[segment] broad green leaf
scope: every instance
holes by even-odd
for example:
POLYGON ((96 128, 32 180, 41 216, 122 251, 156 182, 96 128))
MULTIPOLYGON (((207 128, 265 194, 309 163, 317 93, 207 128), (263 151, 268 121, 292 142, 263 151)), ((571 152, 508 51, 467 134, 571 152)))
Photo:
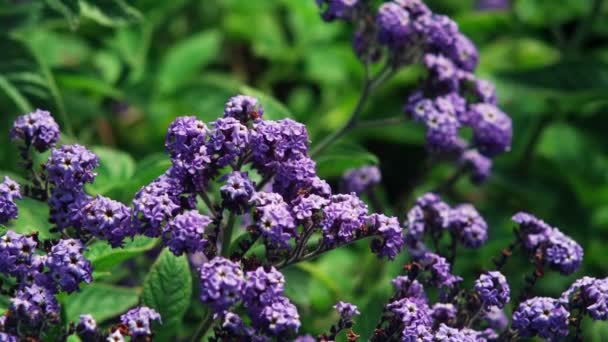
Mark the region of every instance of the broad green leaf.
POLYGON ((30 234, 28 233, 38 232, 40 239, 46 239, 54 236, 50 233, 51 223, 48 222, 49 216, 49 209, 46 203, 24 197, 24 198, 16 202, 19 210, 17 219, 8 223, 8 228, 22 234, 30 234))
POLYGON ((80 12, 83 17, 90 19, 102 25, 111 27, 124 25, 141 19, 142 15, 138 10, 131 6, 124 0, 107 0, 102 2, 98 1, 83 0, 79 0, 80 8, 80 12))
POLYGON ((188 261, 185 255, 177 257, 167 249, 164 249, 152 267, 145 280, 143 287, 142 300, 145 305, 153 308, 160 313, 163 324, 162 329, 158 330, 158 338, 161 340, 168 338, 179 328, 183 316, 190 304, 192 292, 192 280, 188 261))
POLYGON ((174 90, 197 75, 199 71, 212 61, 218 54, 220 47, 221 37, 219 31, 211 30, 196 34, 179 42, 173 46, 167 49, 167 53, 164 57, 162 61, 157 75, 159 90, 165 94, 174 90))
POLYGON ((8 79, 1 75, 0 76, 0 88, 8 97, 12 99, 15 104, 19 108, 21 112, 28 112, 32 111, 32 106, 27 99, 16 86, 11 83, 8 79))
POLYGON ((515 1, 514 10, 519 19, 528 24, 536 26, 545 27, 567 22, 590 13, 591 1, 569 0, 561 0, 559 6, 555 6, 554 0, 533 0, 531 1, 515 1))
POLYGON ((96 272, 101 272, 110 270, 113 267, 124 261, 137 256, 153 248, 158 243, 157 239, 150 238, 142 236, 136 236, 133 241, 126 242, 124 246, 120 248, 112 248, 106 241, 98 241, 89 246, 84 254, 86 258, 92 262, 93 268, 96 272))
POLYGON ((95 283, 82 286, 81 291, 65 296, 62 301, 68 321, 77 321, 81 314, 91 314, 95 319, 99 323, 116 316, 122 314, 138 303, 138 293, 136 289, 132 288, 119 287, 105 284, 95 283))
POLYGON ((106 194, 115 187, 120 187, 130 181, 135 171, 135 162, 131 156, 124 152, 105 147, 98 146, 100 147, 93 147, 92 150, 99 158, 100 165, 96 170, 98 174, 93 184, 87 185, 87 189, 92 195, 102 194, 106 194))
POLYGON ((68 22, 70 27, 74 29, 78 26, 79 22, 79 7, 78 0, 45 0, 47 6, 52 9, 63 15, 68 22))
POLYGON ((321 178, 326 178, 339 177, 348 169, 360 167, 368 165, 375 165, 379 162, 377 157, 358 144, 353 142, 338 142, 328 148, 317 157, 315 159, 317 163, 317 172, 321 178))
POLYGON ((146 157, 137 163, 135 172, 128 182, 123 183, 120 187, 114 187, 110 193, 111 197, 120 199, 126 201, 131 201, 134 196, 143 186, 147 185, 166 171, 171 167, 171 162, 168 156, 164 153, 158 153, 146 157))

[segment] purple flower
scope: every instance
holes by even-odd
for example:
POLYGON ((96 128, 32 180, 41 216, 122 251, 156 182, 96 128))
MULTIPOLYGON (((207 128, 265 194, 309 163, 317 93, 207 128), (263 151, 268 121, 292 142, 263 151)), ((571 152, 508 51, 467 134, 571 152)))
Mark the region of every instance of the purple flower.
POLYGON ((82 244, 79 240, 71 239, 63 239, 53 246, 46 260, 46 265, 49 269, 50 275, 54 282, 64 291, 70 293, 78 290, 81 282, 91 283, 92 279, 92 269, 91 262, 82 255, 84 248, 82 244))
POLYGON ((279 297, 271 304, 263 308, 259 314, 259 320, 253 320, 259 328, 265 330, 274 335, 279 335, 290 331, 297 332, 301 324, 299 315, 296 307, 285 297, 279 297))
POLYGON ((232 336, 231 337, 235 338, 247 336, 248 338, 253 333, 250 328, 248 328, 242 320, 240 316, 231 312, 227 312, 221 315, 217 313, 214 317, 215 321, 216 319, 222 317, 222 325, 221 323, 222 328, 229 332, 232 336))
POLYGON ((16 204, 13 200, 9 199, 8 195, 0 193, 0 224, 3 224, 18 217, 18 208, 16 204))
POLYGON ((144 306, 131 309, 120 317, 121 322, 127 326, 132 337, 144 337, 152 335, 151 326, 151 322, 156 321, 161 322, 161 316, 154 309, 144 306))
POLYGON ((207 168, 211 161, 209 154, 205 145, 209 131, 205 123, 192 116, 177 117, 171 124, 168 129, 165 140, 165 147, 171 158, 175 170, 179 173, 193 175, 199 174, 207 168))
POLYGON ((82 211, 85 206, 89 204, 92 199, 89 195, 87 195, 81 187, 75 188, 55 187, 52 192, 48 202, 50 210, 50 222, 55 224, 58 230, 62 230, 69 227, 81 228, 83 217, 82 211))
POLYGON ((486 80, 480 79, 475 79, 473 87, 473 93, 477 98, 481 102, 488 103, 496 106, 497 99, 495 86, 490 82, 486 80))
POLYGON ((244 273, 239 265, 227 259, 220 257, 216 257, 202 265, 199 272, 200 282, 200 298, 202 302, 209 305, 217 312, 223 311, 228 309, 241 299, 245 282, 244 273))
POLYGON ((174 254, 178 256, 184 253, 194 253, 198 251, 202 251, 208 245, 208 241, 205 237, 205 228, 212 223, 211 218, 203 215, 194 210, 190 210, 178 215, 169 221, 163 230, 162 238, 163 242, 174 254))
POLYGON ((488 235, 487 231, 488 229, 486 222, 471 204, 462 204, 457 206, 450 211, 449 225, 449 229, 460 241, 463 245, 469 248, 477 248, 487 241, 488 235))
POLYGON ((378 40, 381 44, 385 44, 393 48, 399 47, 405 45, 408 37, 412 32, 411 23, 408 12, 396 2, 386 2, 380 6, 376 17, 376 21, 378 28, 378 40))
POLYGON ((238 213, 242 213, 247 209, 251 198, 255 191, 255 188, 248 176, 246 172, 233 171, 226 176, 226 184, 221 187, 220 191, 223 201, 224 206, 238 213))
POLYGON ((509 320, 505 313, 503 309, 494 306, 484 310, 482 315, 483 319, 488 323, 488 327, 496 331, 502 331, 507 328, 508 324, 509 324, 509 320))
POLYGON ((388 304, 386 308, 398 317, 406 327, 419 325, 430 326, 431 322, 431 311, 426 303, 407 298, 403 298, 388 304))
POLYGON ((264 267, 258 267, 256 270, 247 272, 243 298, 244 302, 249 308, 254 310, 272 304, 275 300, 283 295, 285 279, 281 273, 273 267, 270 267, 267 272, 264 267))
POLYGON ((0 332, 0 342, 19 342, 18 337, 2 332, 0 332))
POLYGON ((22 198, 20 187, 18 183, 7 176, 5 176, 2 183, 0 183, 0 197, 3 197, 11 201, 22 198))
POLYGON ((427 193, 417 199, 415 206, 407 213, 407 236, 410 240, 415 241, 421 240, 425 232, 442 231, 449 227, 451 209, 437 194, 431 193, 427 193))
POLYGON ((365 166, 360 168, 346 171, 342 178, 340 188, 343 193, 352 193, 361 194, 371 187, 381 182, 381 174, 379 168, 376 166, 365 166))
POLYGON ((275 248, 289 248, 289 240, 297 235, 296 226, 288 206, 279 194, 274 194, 268 198, 273 202, 267 204, 259 201, 265 197, 259 195, 252 198, 253 203, 257 202, 262 204, 255 207, 253 217, 255 226, 260 234, 275 248))
POLYGON ((246 125, 249 121, 256 121, 261 119, 264 113, 264 109, 257 99, 249 96, 243 95, 236 95, 238 96, 231 97, 226 104, 224 110, 224 117, 230 117, 234 118, 238 120, 242 123, 246 125))
POLYGON ((77 323, 76 330, 77 334, 81 339, 86 340, 94 340, 97 333, 97 324, 92 315, 88 314, 80 315, 78 325, 77 323))
POLYGON ((490 176, 492 165, 492 160, 478 152, 476 149, 469 149, 462 153, 459 160, 459 164, 465 167, 471 171, 471 179, 473 183, 479 184, 483 182, 490 176))
POLYGON ((479 342, 474 338, 472 337, 465 331, 450 327, 442 323, 437 330, 434 335, 434 341, 447 342, 479 342))
POLYGON ((297 158, 293 158, 278 164, 277 163, 276 174, 273 184, 273 191, 282 195, 288 202, 300 193, 312 186, 312 182, 316 181, 316 163, 310 158, 304 155, 297 158))
POLYGON ((290 119, 282 119, 284 120, 272 121, 266 120, 256 123, 251 133, 251 148, 253 155, 254 165, 264 174, 275 170, 279 163, 292 159, 298 159, 302 156, 307 156, 309 140, 306 127, 302 124, 290 119))
POLYGON ((556 299, 544 297, 534 297, 520 304, 516 311, 513 314, 513 319, 512 328, 516 330, 520 337, 527 338, 537 336, 552 341, 556 341, 560 340, 568 335, 568 319, 570 314, 562 304, 556 299))
POLYGON ((506 279, 503 274, 495 270, 481 274, 480 277, 475 282, 475 290, 484 304, 486 308, 494 306, 502 308, 510 301, 510 289, 506 279))
POLYGON ((59 318, 59 304, 51 291, 45 287, 40 286, 35 284, 31 284, 24 287, 17 291, 15 297, 11 299, 10 309, 19 321, 23 321, 33 326, 41 326, 45 321, 56 322, 59 318))
POLYGON ((539 244, 547 240, 548 235, 552 228, 548 224, 532 215, 524 212, 519 212, 512 217, 512 220, 519 225, 519 233, 524 243, 524 247, 529 251, 534 251, 539 244))
POLYGON ((28 146, 34 146, 38 152, 44 152, 55 145, 59 138, 59 127, 48 111, 38 109, 34 112, 20 116, 16 119, 10 132, 11 141, 16 142, 21 142, 28 146))
POLYGON ((146 236, 155 237, 161 235, 161 229, 167 221, 174 217, 178 213, 181 206, 180 196, 181 188, 180 184, 178 180, 165 174, 155 180, 150 184, 139 190, 133 201, 133 206, 134 224, 137 230, 146 236))
POLYGON ((11 230, 8 230, 5 235, 0 238, 0 272, 9 275, 20 277, 30 272, 37 243, 32 237, 19 234, 11 230))
POLYGON ((320 211, 323 207, 329 203, 329 200, 320 196, 313 194, 306 196, 297 196, 291 203, 291 210, 294 217, 299 221, 303 221, 312 217, 316 213, 320 211))
POLYGON ((450 287, 463 280, 462 278, 451 273, 451 266, 446 259, 436 254, 430 252, 426 252, 418 261, 430 272, 431 277, 430 281, 434 286, 441 287, 450 287))
POLYGON ((404 239, 403 230, 400 225, 398 219, 394 217, 390 217, 380 214, 373 214, 368 217, 368 225, 371 233, 380 237, 372 241, 371 247, 373 252, 377 254, 379 258, 386 257, 392 260, 400 253, 403 248, 405 242, 404 239))
POLYGON ((218 167, 223 167, 228 165, 235 161, 237 157, 241 156, 249 146, 250 134, 248 128, 236 119, 231 117, 219 118, 213 123, 214 129, 211 131, 209 140, 207 144, 207 150, 211 157, 212 162, 218 167))
POLYGON ((433 342, 433 335, 431 332, 430 328, 425 325, 410 325, 406 326, 402 332, 402 337, 401 342, 433 342))
POLYGON ((409 14, 413 17, 418 17, 422 15, 426 15, 431 14, 430 9, 424 4, 422 0, 394 0, 394 2, 398 4, 408 11, 409 14))
POLYGON ((554 228, 549 232, 547 240, 545 243, 543 257, 545 262, 552 268, 565 275, 571 274, 577 270, 582 263, 583 255, 583 249, 578 243, 563 233, 558 228, 554 228))
POLYGON ((321 16, 323 20, 328 21, 332 21, 338 19, 347 20, 351 20, 355 14, 358 6, 360 2, 359 0, 316 0, 317 4, 322 10, 321 16))
POLYGON ((409 298, 415 301, 419 301, 424 303, 428 303, 428 299, 424 290, 423 286, 419 281, 410 279, 406 276, 398 276, 391 281, 395 289, 396 294, 396 298, 409 298))
POLYGON ((428 14, 419 16, 414 22, 413 25, 414 31, 420 36, 421 36, 425 45, 425 50, 430 51, 449 52, 453 47, 456 35, 458 34, 458 27, 456 23, 448 17, 443 15, 428 14))
POLYGON ((473 128, 474 142, 478 150, 485 155, 492 156, 509 151, 511 147, 512 133, 512 127, 511 118, 495 106, 487 103, 478 103, 470 106, 471 127, 473 128))
POLYGON ((100 195, 99 195, 82 208, 82 224, 83 228, 97 238, 108 241, 112 247, 117 247, 122 246, 124 238, 130 236, 134 236, 135 232, 131 223, 131 210, 123 204, 100 195))
POLYGON ((84 147, 80 145, 75 144, 73 145, 64 145, 59 148, 55 148, 51 150, 51 154, 46 164, 49 180, 53 185, 68 188, 76 188, 81 187, 85 183, 92 183, 96 175, 94 170, 99 164, 99 159, 95 154, 84 147))
POLYGON ((367 213, 367 206, 354 194, 347 195, 343 194, 331 196, 329 204, 323 209, 324 215, 321 224, 324 242, 328 244, 341 243, 351 241, 355 235, 365 223, 365 216, 367 213))
POLYGON ((334 307, 339 314, 342 321, 343 320, 348 321, 352 319, 352 317, 356 315, 360 315, 360 311, 359 313, 357 306, 353 305, 353 304, 341 301, 339 301, 334 307))
POLYGON ((117 329, 113 331, 112 331, 108 337, 107 340, 109 342, 124 342, 126 341, 120 330, 121 329, 117 329))
POLYGON ((458 69, 451 60, 442 55, 426 54, 423 59, 423 62, 429 73, 429 79, 433 89, 441 90, 447 92, 456 90, 459 82, 458 75, 458 69))
POLYGON ((449 56, 454 63, 459 67, 467 71, 473 71, 476 67, 478 63, 478 53, 476 48, 473 42, 463 34, 459 33, 454 36, 453 47, 450 52, 449 56))
POLYGON ((583 310, 595 320, 608 320, 608 278, 600 279, 585 276, 577 280, 570 286, 568 290, 564 292, 560 298, 560 302, 567 306, 570 310, 577 308, 583 310))
POLYGON ((437 303, 432 306, 431 311, 431 316, 435 324, 444 323, 450 325, 453 323, 456 318, 457 313, 457 309, 453 304, 449 303, 437 303))

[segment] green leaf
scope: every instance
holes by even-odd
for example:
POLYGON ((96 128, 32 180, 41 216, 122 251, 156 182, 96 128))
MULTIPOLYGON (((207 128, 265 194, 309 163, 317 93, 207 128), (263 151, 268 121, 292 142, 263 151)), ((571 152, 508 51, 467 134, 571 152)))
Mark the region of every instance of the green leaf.
POLYGON ((46 0, 47 6, 52 9, 63 15, 68 22, 70 28, 74 29, 78 26, 79 22, 79 6, 77 0, 46 0))
POLYGON ((8 228, 22 234, 27 234, 35 232, 38 232, 40 239, 47 239, 54 236, 50 232, 51 225, 48 221, 49 217, 49 212, 48 205, 45 203, 25 197, 24 198, 16 202, 19 210, 18 213, 18 218, 8 224, 8 228))
POLYGON ((258 99, 264 108, 264 118, 274 120, 282 119, 287 118, 293 118, 294 116, 286 106, 277 100, 273 97, 258 90, 247 86, 241 86, 239 90, 242 94, 254 97, 258 99))
POLYGON ((183 316, 190 304, 192 292, 192 280, 188 261, 185 255, 177 257, 166 248, 159 256, 145 279, 143 287, 142 300, 145 305, 153 308, 160 313, 163 324, 162 329, 158 330, 159 340, 166 340, 179 328, 183 316))
POLYGON ((100 164, 99 168, 96 170, 98 174, 93 184, 87 185, 87 189, 92 195, 102 194, 106 194, 114 188, 120 187, 129 182, 135 171, 135 162, 131 156, 124 152, 105 147, 93 147, 92 150, 99 158, 100 164))
POLYGON ((81 16, 90 19, 101 25, 113 27, 127 24, 142 19, 142 14, 137 9, 127 4, 127 2, 123 0, 115 0, 95 1, 79 0, 81 16))
POLYGON ((88 259, 92 262, 93 268, 96 272, 101 272, 110 270, 113 267, 124 261, 137 256, 151 249, 156 245, 158 241, 157 239, 141 236, 136 236, 133 241, 126 242, 124 246, 120 248, 112 248, 106 241, 99 241, 94 243, 88 247, 84 255, 88 259))
POLYGON ((112 198, 119 198, 124 201, 130 202, 136 193, 138 191, 144 186, 150 183, 170 168, 171 162, 168 156, 163 153, 149 155, 137 163, 136 170, 134 174, 129 180, 128 182, 124 182, 120 187, 114 187, 109 193, 112 198))
POLYGON ((220 33, 214 29, 209 31, 201 32, 179 42, 173 46, 167 49, 167 53, 164 57, 159 68, 158 77, 159 90, 164 93, 170 92, 178 88, 180 85, 196 76, 200 70, 211 62, 218 54, 220 48, 221 38, 220 33))
POLYGON ((81 291, 64 297, 62 303, 65 310, 68 321, 77 321, 80 314, 91 314, 98 323, 121 314, 138 303, 138 294, 136 289, 113 286, 105 284, 94 283, 82 287, 81 291))
POLYGON ((11 83, 8 79, 0 75, 0 89, 16 104, 20 111, 25 113, 27 112, 31 112, 33 107, 32 106, 27 99, 20 91, 16 86, 11 83))
POLYGON ((340 177, 347 169, 356 168, 368 165, 375 165, 379 163, 378 158, 373 154, 369 152, 359 144, 352 142, 338 142, 323 152, 320 156, 316 158, 317 166, 317 172, 321 178, 325 178, 340 177))

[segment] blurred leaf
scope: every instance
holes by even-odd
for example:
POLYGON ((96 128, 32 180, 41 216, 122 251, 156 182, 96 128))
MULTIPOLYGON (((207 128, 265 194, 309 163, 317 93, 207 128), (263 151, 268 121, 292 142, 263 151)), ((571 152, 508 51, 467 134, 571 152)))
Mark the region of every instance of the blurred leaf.
POLYGON ((81 15, 98 23, 105 26, 117 26, 124 25, 128 23, 136 21, 142 18, 142 14, 138 10, 131 6, 124 0, 105 0, 101 1, 79 0, 80 10, 81 15))
POLYGON ((167 249, 164 249, 152 267, 144 282, 142 297, 143 304, 154 309, 160 313, 162 321, 162 329, 158 330, 157 336, 160 340, 164 340, 168 338, 179 328, 183 316, 190 304, 192 292, 192 282, 188 260, 185 255, 177 257, 167 249))
POLYGON ((471 39, 476 42, 479 42, 511 29, 514 23, 511 13, 504 11, 468 11, 463 14, 456 17, 455 19, 459 26, 459 30, 465 34, 471 39))
POLYGON ((124 184, 130 182, 135 170, 135 162, 131 156, 124 152, 105 147, 98 146, 91 149, 99 158, 100 165, 96 170, 98 174, 93 184, 87 184, 87 190, 93 195, 102 194, 106 194, 115 187, 120 187, 124 184))
POLYGON ((561 0, 559 6, 555 6, 554 0, 535 0, 525 1, 515 1, 514 10, 516 14, 523 22, 536 26, 546 27, 567 22, 589 13, 591 1, 569 0, 561 0))
POLYGON ((158 153, 146 157, 137 163, 133 176, 126 182, 119 187, 115 187, 110 191, 111 197, 119 198, 126 202, 130 202, 134 196, 142 187, 147 185, 160 176, 171 167, 171 161, 167 155, 163 153, 158 153))
POLYGON ((130 308, 134 306, 138 303, 138 295, 136 289, 113 286, 105 284, 93 283, 82 287, 81 291, 64 297, 63 304, 68 321, 78 321, 80 314, 91 314, 98 323, 122 314, 130 308))
POLYGON ((58 12, 65 17, 68 22, 70 27, 74 29, 78 26, 79 20, 79 0, 45 0, 48 7, 58 12))
POLYGON ((31 112, 33 108, 27 99, 11 82, 1 75, 0 76, 0 89, 10 98, 11 98, 20 110, 22 112, 26 113, 31 112))
POLYGON ((159 240, 143 236, 136 236, 133 241, 126 242, 122 248, 112 248, 106 241, 98 241, 89 246, 84 254, 85 257, 92 262, 94 270, 97 272, 101 272, 109 270, 113 267, 124 261, 142 254, 151 249, 157 244, 159 240))
POLYGON ((164 93, 171 92, 184 83, 195 77, 201 69, 212 61, 218 54, 220 47, 221 37, 219 32, 214 29, 209 31, 201 32, 181 41, 169 48, 160 65, 158 74, 159 90, 164 93))
POLYGON ((270 95, 264 93, 256 89, 246 86, 241 86, 239 90, 240 93, 254 97, 258 99, 264 108, 264 118, 272 120, 278 120, 288 118, 293 118, 293 114, 280 102, 270 95))
POLYGON ((352 142, 338 142, 328 148, 317 157, 315 159, 317 163, 317 172, 321 178, 332 178, 341 176, 346 170, 367 165, 375 165, 379 163, 378 158, 374 155, 366 150, 359 144, 352 142))
POLYGON ((8 223, 8 228, 22 234, 27 234, 35 232, 38 232, 41 239, 46 239, 54 237, 50 232, 51 225, 48 221, 49 217, 49 212, 48 205, 45 203, 25 197, 24 198, 16 202, 19 210, 17 219, 8 223))

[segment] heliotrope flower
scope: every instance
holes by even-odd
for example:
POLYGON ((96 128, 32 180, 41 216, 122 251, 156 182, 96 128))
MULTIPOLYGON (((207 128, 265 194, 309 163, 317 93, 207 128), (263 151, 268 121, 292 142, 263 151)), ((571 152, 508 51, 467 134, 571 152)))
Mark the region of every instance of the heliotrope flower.
POLYGON ((549 232, 547 240, 544 245, 543 259, 552 268, 565 275, 571 274, 577 270, 582 263, 583 255, 583 249, 578 243, 563 233, 558 228, 554 228, 549 232))
POLYGON ((347 242, 353 239, 355 235, 365 223, 365 216, 367 213, 367 205, 363 202, 353 193, 348 195, 343 194, 333 195, 330 199, 330 203, 323 209, 324 215, 321 224, 324 241, 329 244, 347 242))
POLYGON ((426 326, 430 326, 431 322, 431 311, 427 304, 422 302, 410 299, 406 297, 390 303, 386 307, 389 311, 394 313, 401 321, 405 327, 421 325, 426 326))
POLYGON ((339 301, 334 307, 338 312, 342 320, 351 320, 353 316, 358 315, 360 315, 360 312, 358 310, 357 306, 353 305, 353 304, 341 301, 339 301))
POLYGON ((88 314, 82 314, 79 318, 78 324, 76 326, 76 330, 77 334, 81 339, 86 340, 93 340, 97 333, 97 324, 95 320, 92 315, 88 314))
POLYGON ((220 189, 220 193, 222 197, 224 206, 238 213, 242 213, 248 208, 249 202, 255 191, 255 187, 245 172, 233 171, 225 176, 226 182, 220 189))
POLYGON ((15 202, 15 200, 22 198, 20 191, 20 187, 18 183, 14 181, 9 177, 5 176, 3 181, 0 185, 0 223, 5 223, 13 219, 16 219, 18 215, 18 208, 15 202))
POLYGON ((55 187, 52 192, 48 202, 50 210, 50 217, 49 221, 54 224, 58 230, 63 230, 70 227, 81 228, 83 219, 82 211, 85 206, 89 204, 92 199, 91 196, 87 195, 82 188, 75 188, 55 187))
POLYGON ((162 231, 162 227, 172 218, 179 213, 181 206, 180 194, 182 190, 179 180, 166 173, 138 191, 133 201, 133 207, 134 225, 138 232, 147 236, 154 237, 159 236, 162 231))
POLYGON ((34 284, 24 286, 24 287, 17 291, 16 295, 11 300, 10 309, 17 319, 24 322, 32 326, 39 326, 47 321, 54 322, 59 319, 59 304, 51 291, 45 287, 34 284))
POLYGON ((49 112, 39 109, 26 115, 19 116, 14 122, 10 132, 10 137, 13 142, 18 142, 33 146, 38 152, 43 152, 54 146, 57 142, 59 138, 59 127, 49 112))
POLYGON ((405 243, 404 238, 403 230, 397 218, 393 217, 389 217, 382 214, 373 214, 368 217, 368 228, 371 234, 378 236, 378 238, 372 241, 371 247, 373 252, 377 254, 380 257, 386 257, 392 260, 401 252, 405 243))
POLYGON ((428 193, 416 199, 416 204, 410 210, 407 215, 407 237, 412 241, 417 241, 421 239, 425 232, 440 231, 448 228, 451 209, 439 196, 433 193, 428 193))
POLYGON ((493 306, 501 308, 505 306, 510 301, 510 288, 504 275, 497 271, 492 271, 481 274, 480 277, 475 282, 475 290, 487 309, 493 306))
POLYGON ((259 314, 259 320, 256 320, 258 328, 262 328, 273 335, 279 335, 288 332, 297 332, 301 324, 299 315, 296 307, 285 297, 279 297, 271 304, 263 308, 259 314))
POLYGON ((288 205, 285 203, 280 195, 275 193, 268 198, 271 202, 262 202, 264 197, 259 195, 252 198, 252 202, 261 204, 255 206, 253 217, 254 224, 258 231, 265 239, 269 243, 274 247, 279 248, 289 248, 289 240, 297 235, 296 226, 288 205))
POLYGON ((155 310, 145 306, 142 306, 131 309, 120 317, 121 322, 127 326, 132 337, 143 337, 152 335, 151 325, 152 321, 157 321, 161 324, 161 316, 155 310))
POLYGON ((479 103, 470 106, 470 112, 474 137, 474 143, 478 150, 485 155, 492 156, 509 151, 511 147, 512 133, 512 125, 510 117, 495 106, 487 103, 479 103))
POLYGON ((453 323, 456 318, 457 312, 457 308, 451 303, 435 303, 431 309, 431 316, 435 324, 444 323, 450 325, 453 323))
POLYGON ((564 292, 560 298, 560 302, 567 306, 570 310, 577 308, 582 310, 595 320, 608 320, 608 278, 599 279, 585 276, 577 280, 570 286, 568 290, 564 292))
POLYGON ((224 108, 224 117, 231 117, 236 119, 240 121, 241 123, 246 124, 251 121, 256 121, 261 119, 264 113, 264 109, 257 99, 249 96, 243 95, 237 95, 229 99, 224 108))
POLYGON ((361 1, 359 0, 316 0, 317 4, 321 7, 322 11, 321 17, 326 21, 332 21, 337 19, 350 20, 354 15, 357 8, 361 1))
POLYGON ((0 272, 8 275, 17 276, 22 276, 29 272, 32 265, 35 250, 37 246, 37 242, 31 237, 16 233, 10 229, 5 235, 0 238, 0 272))
POLYGON ((82 208, 81 216, 83 228, 97 238, 108 241, 114 247, 121 246, 125 237, 134 236, 136 231, 132 228, 131 217, 131 209, 119 202, 100 195, 99 195, 82 208))
POLYGON ((492 165, 492 160, 478 152, 477 150, 473 149, 469 149, 462 153, 459 159, 459 164, 470 170, 471 174, 471 178, 472 182, 478 184, 483 182, 490 176, 492 165))
POLYGON ((360 168, 347 170, 342 178, 340 188, 343 193, 352 193, 361 194, 371 187, 381 182, 381 174, 379 168, 376 166, 365 166, 360 168))
POLYGON ((450 211, 449 222, 449 229, 451 233, 455 235, 464 246, 470 248, 477 248, 484 244, 488 237, 487 229, 488 230, 487 224, 483 218, 471 204, 462 204, 455 207, 450 211))
POLYGON ((556 299, 545 297, 535 297, 522 302, 513 314, 513 319, 512 328, 516 330, 519 336, 526 338, 537 336, 552 341, 556 341, 560 340, 568 335, 568 319, 570 314, 562 304, 556 299))
POLYGON ((237 157, 242 155, 246 150, 249 145, 250 135, 248 128, 236 119, 231 117, 217 119, 213 124, 213 128, 210 133, 210 137, 206 146, 212 162, 218 167, 222 167, 230 164, 235 161, 237 157))
POLYGON ((169 127, 165 139, 165 147, 170 156, 175 171, 181 174, 195 175, 199 174, 205 170, 211 161, 210 156, 205 145, 209 134, 209 130, 205 123, 192 116, 177 117, 169 127))
POLYGON ((208 244, 205 234, 205 228, 213 222, 210 217, 201 214, 194 210, 190 210, 178 215, 169 221, 163 230, 162 238, 163 244, 167 246, 174 254, 178 256, 184 253, 194 253, 203 250, 208 244))
POLYGON ((61 290, 70 293, 78 290, 81 282, 91 283, 92 279, 92 267, 91 262, 82 255, 84 248, 82 244, 79 240, 71 239, 62 239, 55 245, 51 249, 46 260, 46 265, 54 282, 58 285, 61 290))
POLYGON ((241 267, 237 264, 227 259, 220 257, 216 257, 201 266, 199 273, 200 283, 200 298, 203 303, 208 304, 217 312, 227 310, 241 299, 243 294, 243 289, 245 285, 245 277, 241 267))
POLYGON ((406 45, 408 36, 412 33, 411 23, 409 13, 401 6, 396 2, 390 1, 381 5, 376 16, 376 21, 378 28, 378 41, 382 44, 388 45, 394 48, 406 45))
POLYGON ((92 183, 97 174, 93 171, 99 164, 99 159, 95 154, 83 146, 75 144, 73 145, 64 145, 59 148, 55 148, 51 150, 51 154, 46 164, 46 169, 48 174, 49 182, 56 186, 61 186, 67 188, 76 188, 80 187, 85 183, 92 183))
POLYGON ((251 308, 260 308, 271 304, 279 297, 283 295, 285 280, 283 275, 273 267, 271 267, 267 270, 263 267, 258 267, 256 270, 247 272, 246 275, 246 281, 243 292, 243 299, 247 306, 251 308))

